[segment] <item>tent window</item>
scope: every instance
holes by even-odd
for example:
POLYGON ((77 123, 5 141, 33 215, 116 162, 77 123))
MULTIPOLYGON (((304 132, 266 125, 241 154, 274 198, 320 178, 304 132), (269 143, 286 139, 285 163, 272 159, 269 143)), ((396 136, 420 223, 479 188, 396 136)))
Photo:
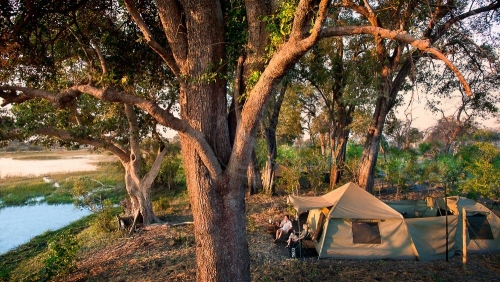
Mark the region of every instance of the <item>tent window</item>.
POLYGON ((493 233, 492 232, 491 227, 487 218, 486 215, 482 214, 476 214, 471 216, 467 216, 468 224, 468 228, 469 238, 473 240, 476 239, 494 239, 493 233))
POLYGON ((381 238, 379 226, 379 222, 361 222, 352 222, 352 226, 353 242, 355 244, 381 244, 381 238))

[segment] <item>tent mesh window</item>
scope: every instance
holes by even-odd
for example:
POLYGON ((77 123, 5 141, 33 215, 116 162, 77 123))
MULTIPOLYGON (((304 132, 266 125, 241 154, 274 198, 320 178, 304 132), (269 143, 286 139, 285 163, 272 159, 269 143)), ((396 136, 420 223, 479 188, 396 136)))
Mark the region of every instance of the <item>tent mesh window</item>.
POLYGON ((473 240, 478 239, 494 239, 494 237, 488 220, 486 215, 478 213, 473 215, 467 216, 468 226, 468 232, 469 238, 473 240))
POLYGON ((353 244, 381 244, 381 238, 379 226, 378 222, 357 221, 353 221, 352 224, 353 244))

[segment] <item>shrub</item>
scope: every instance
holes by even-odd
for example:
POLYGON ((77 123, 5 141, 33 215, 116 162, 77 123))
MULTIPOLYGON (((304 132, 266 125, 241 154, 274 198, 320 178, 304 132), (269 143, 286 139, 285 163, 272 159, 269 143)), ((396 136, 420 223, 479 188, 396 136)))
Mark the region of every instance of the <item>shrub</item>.
POLYGON ((120 212, 113 207, 113 203, 109 200, 104 200, 101 211, 98 212, 96 217, 94 221, 89 225, 93 233, 108 233, 116 231, 118 228, 116 216, 120 212))

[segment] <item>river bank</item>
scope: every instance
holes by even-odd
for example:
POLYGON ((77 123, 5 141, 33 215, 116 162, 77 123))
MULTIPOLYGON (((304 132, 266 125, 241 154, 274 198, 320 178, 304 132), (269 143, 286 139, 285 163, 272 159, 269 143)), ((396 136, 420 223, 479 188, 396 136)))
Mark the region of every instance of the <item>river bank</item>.
MULTIPOLYGON (((29 241, 33 238, 49 230, 57 230, 91 213, 88 209, 74 206, 73 187, 83 178, 96 179, 113 187, 123 187, 123 173, 113 164, 117 160, 112 156, 105 154, 92 153, 87 150, 51 150, 53 151, 1 153, 0 156, 0 216, 0 255, 29 241)), ((125 193, 117 193, 117 198, 125 193)))

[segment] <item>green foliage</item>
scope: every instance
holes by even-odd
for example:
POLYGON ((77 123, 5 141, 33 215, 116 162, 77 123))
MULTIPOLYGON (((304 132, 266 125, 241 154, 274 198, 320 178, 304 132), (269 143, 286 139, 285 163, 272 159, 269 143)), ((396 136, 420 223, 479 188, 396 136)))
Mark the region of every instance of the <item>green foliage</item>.
POLYGON ((460 155, 463 159, 465 164, 465 171, 467 175, 465 181, 461 183, 460 187, 463 192, 467 193, 469 197, 476 198, 483 196, 488 198, 497 199, 500 197, 500 150, 490 143, 480 142, 466 147, 461 150, 460 155))
POLYGON ((162 212, 168 211, 170 207, 170 202, 169 198, 161 196, 157 200, 153 201, 153 209, 155 213, 155 214, 159 214, 162 212))
POLYGON ((432 183, 437 183, 445 185, 449 189, 449 193, 454 194, 458 193, 457 189, 459 181, 464 177, 464 163, 462 158, 447 154, 441 154, 432 159, 423 159, 419 165, 417 172, 419 176, 418 180, 429 185, 432 183))
POLYGON ((500 131, 496 131, 487 129, 479 129, 473 133, 472 138, 473 139, 477 141, 485 142, 488 141, 496 141, 500 140, 500 131))
POLYGON ((298 188, 298 182, 305 165, 304 161, 299 158, 297 150, 292 147, 288 145, 282 145, 278 146, 278 150, 276 162, 283 167, 282 173, 282 177, 278 181, 278 185, 284 185, 287 192, 291 193, 298 188))
POLYGON ((255 150, 257 159, 258 167, 262 169, 264 167, 267 160, 267 143, 265 138, 258 138, 254 149, 255 150))
POLYGON ((325 173, 329 171, 329 161, 327 156, 322 156, 319 152, 318 148, 311 147, 309 148, 295 148, 288 145, 283 145, 278 147, 278 154, 277 163, 283 166, 282 178, 279 180, 279 184, 284 185, 287 192, 292 193, 301 187, 300 183, 307 185, 316 192, 320 189, 325 187, 324 183, 325 173))
POLYGON ((123 190, 123 188, 112 186, 106 185, 100 181, 84 176, 76 180, 71 191, 73 198, 73 202, 75 206, 82 208, 87 208, 93 212, 101 212, 104 208, 104 202, 109 199, 113 195, 120 194, 117 190, 123 190))
POLYGON ((361 158, 363 151, 363 146, 349 142, 347 145, 346 154, 346 158, 349 159, 357 159, 361 158))
MULTIPOLYGON (((180 147, 178 143, 166 143, 167 149, 167 153, 162 161, 160 170, 153 184, 155 188, 161 187, 170 190, 177 188, 184 188, 185 184, 184 169, 182 160, 182 156, 180 152, 180 147)), ((150 138, 146 138, 141 144, 144 164, 141 168, 141 175, 145 175, 151 168, 156 157, 156 153, 158 150, 158 144, 150 138)))
POLYGON ((385 180, 393 186, 395 185, 397 189, 398 193, 402 190, 404 192, 408 190, 408 184, 417 180, 418 163, 416 154, 410 150, 401 150, 395 147, 391 147, 389 150, 389 155, 386 160, 379 160, 379 167, 383 172, 385 176, 385 180))
POLYGON ((281 109, 279 115, 276 131, 277 140, 278 144, 287 144, 291 145, 295 140, 301 136, 303 132, 303 128, 301 124, 301 111, 297 110, 303 108, 303 93, 298 89, 293 86, 288 88, 283 101, 281 109))
POLYGON ((54 241, 49 243, 48 245, 46 257, 43 261, 44 267, 40 270, 39 275, 35 280, 46 281, 55 276, 59 274, 66 274, 70 272, 74 267, 73 262, 76 257, 77 252, 79 247, 77 242, 73 236, 67 235, 62 238, 58 241, 54 241))
POLYGON ((54 189, 52 185, 48 183, 44 183, 39 177, 38 179, 27 182, 14 183, 5 185, 0 185, 0 197, 3 206, 16 206, 23 205, 29 202, 29 200, 38 197, 44 197, 50 195, 54 189))
POLYGON ((268 54, 273 54, 276 50, 280 48, 281 44, 285 41, 288 35, 290 34, 297 5, 297 0, 285 0, 279 2, 278 10, 275 14, 268 16, 264 16, 262 20, 267 23, 266 29, 270 34, 270 44, 267 48, 268 54))
POLYGON ((169 190, 173 189, 180 184, 185 183, 184 174, 184 169, 182 159, 180 154, 172 156, 168 156, 163 160, 160 172, 155 180, 155 185, 164 186, 169 190))
MULTIPOLYGON (((246 94, 247 94, 251 91, 258 81, 262 73, 263 72, 257 71, 253 71, 248 78, 247 83, 247 87, 245 95, 246 94)), ((244 99, 244 95, 242 95, 241 97, 240 95, 240 99, 244 99)))
POLYGON ((420 153, 420 154, 424 155, 429 152, 432 148, 432 144, 428 142, 423 142, 418 145, 418 149, 420 153))
POLYGON ((116 217, 120 212, 120 208, 114 208, 111 201, 107 199, 103 201, 102 208, 97 214, 96 218, 92 222, 90 226, 91 232, 95 234, 106 233, 110 233, 116 231, 118 227, 116 217))

